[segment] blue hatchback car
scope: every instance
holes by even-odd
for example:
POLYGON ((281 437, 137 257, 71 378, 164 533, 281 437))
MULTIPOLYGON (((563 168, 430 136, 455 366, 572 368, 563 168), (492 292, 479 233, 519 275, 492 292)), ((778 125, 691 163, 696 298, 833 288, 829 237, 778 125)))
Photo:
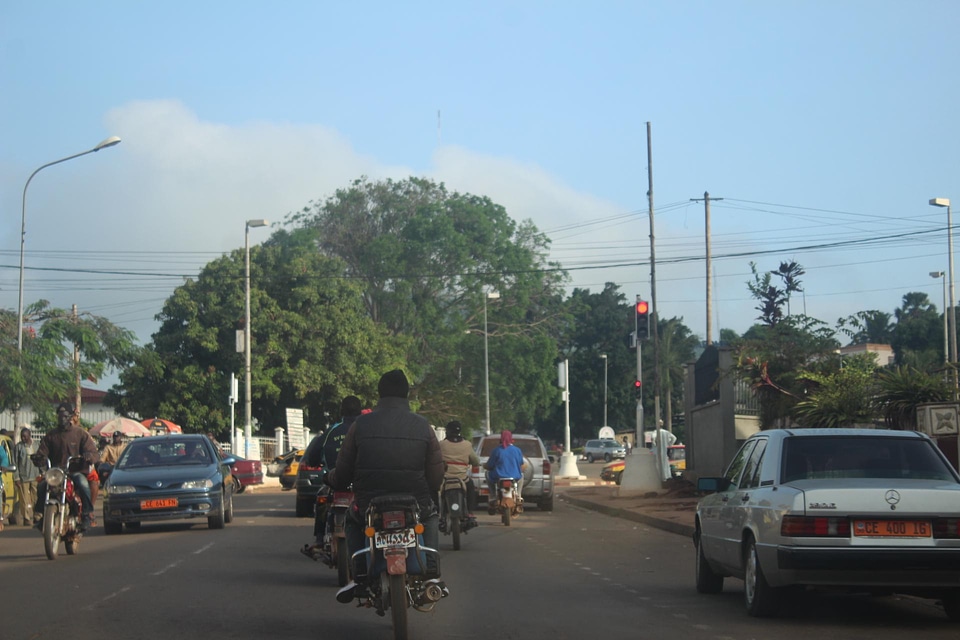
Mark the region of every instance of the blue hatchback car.
POLYGON ((138 528, 142 522, 197 518, 206 518, 210 529, 221 529, 233 519, 233 497, 235 485, 229 465, 236 460, 230 456, 223 457, 207 437, 201 434, 170 434, 136 439, 128 444, 111 473, 103 489, 103 521, 105 534, 119 534, 126 523, 128 529, 138 528))

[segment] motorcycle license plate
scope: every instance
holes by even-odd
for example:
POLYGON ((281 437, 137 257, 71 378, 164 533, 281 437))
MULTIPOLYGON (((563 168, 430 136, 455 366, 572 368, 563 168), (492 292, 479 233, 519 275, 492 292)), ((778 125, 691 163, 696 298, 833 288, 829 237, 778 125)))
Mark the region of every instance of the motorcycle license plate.
POLYGON ((176 508, 178 505, 178 498, 165 498, 163 499, 151 499, 141 500, 140 506, 142 510, 172 508, 176 508))
POLYGON ((388 532, 384 531, 376 531, 374 537, 376 548, 380 549, 388 547, 412 547, 416 546, 417 538, 415 531, 412 528, 399 531, 388 532))

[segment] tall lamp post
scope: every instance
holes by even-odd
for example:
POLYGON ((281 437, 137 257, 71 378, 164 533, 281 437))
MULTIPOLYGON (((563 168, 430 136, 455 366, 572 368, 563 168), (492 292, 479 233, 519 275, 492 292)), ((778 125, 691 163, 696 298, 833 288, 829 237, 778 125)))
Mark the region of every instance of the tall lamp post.
MULTIPOLYGON (((114 146, 121 142, 121 137, 111 136, 98 144, 94 147, 85 151, 44 164, 32 172, 28 178, 23 189, 22 202, 21 229, 21 238, 19 262, 18 325, 18 340, 17 344, 18 354, 18 366, 22 366, 24 298, 24 264, 26 205, 26 198, 28 186, 36 174, 45 168, 89 154, 97 152, 102 149, 114 146)), ((14 417, 14 428, 19 427, 19 404, 14 417)))
POLYGON ((485 435, 491 435, 490 418, 490 401, 489 378, 488 332, 487 315, 487 299, 499 299, 500 293, 495 291, 485 292, 483 305, 484 313, 484 350, 485 372, 485 435))
MULTIPOLYGON (((948 255, 949 297, 950 312, 949 321, 949 333, 950 363, 952 367, 956 367, 957 360, 956 319, 953 246, 951 204, 949 198, 934 198, 929 200, 930 206, 943 207, 947 209, 948 255)), ((953 372, 954 388, 954 399, 956 399, 958 378, 955 368, 953 372)))
POLYGON ((947 294, 946 275, 944 271, 933 271, 928 274, 933 278, 941 278, 943 285, 943 296, 944 340, 944 362, 945 366, 949 362, 948 349, 948 345, 949 341, 948 336, 947 294))
POLYGON ((263 227, 269 223, 263 219, 252 219, 246 221, 245 228, 245 323, 244 327, 245 359, 245 415, 244 432, 245 458, 250 459, 250 441, 252 437, 251 359, 251 315, 250 311, 251 303, 250 257, 249 234, 250 228, 263 227))
POLYGON ((607 413, 607 403, 608 377, 608 359, 607 354, 601 354, 601 358, 603 359, 604 363, 604 402, 603 425, 604 427, 608 426, 607 413))

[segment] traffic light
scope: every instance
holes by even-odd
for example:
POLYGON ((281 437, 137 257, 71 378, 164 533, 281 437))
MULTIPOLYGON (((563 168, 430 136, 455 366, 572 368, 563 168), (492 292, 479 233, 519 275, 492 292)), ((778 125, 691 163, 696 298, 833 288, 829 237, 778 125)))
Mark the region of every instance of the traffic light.
POLYGON ((646 301, 638 299, 635 306, 636 332, 637 341, 647 339, 649 332, 649 303, 646 301))
POLYGON ((634 388, 637 399, 640 399, 642 396, 642 381, 638 379, 634 381, 634 388))

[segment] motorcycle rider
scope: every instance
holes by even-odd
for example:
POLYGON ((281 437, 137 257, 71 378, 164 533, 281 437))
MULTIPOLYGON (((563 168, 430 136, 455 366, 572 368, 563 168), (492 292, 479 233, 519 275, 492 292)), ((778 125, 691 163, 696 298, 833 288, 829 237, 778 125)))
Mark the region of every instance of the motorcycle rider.
POLYGON ((487 484, 489 490, 488 511, 491 515, 495 513, 498 491, 498 481, 502 478, 508 478, 516 480, 518 485, 517 492, 518 497, 522 494, 522 485, 524 461, 522 452, 513 442, 512 432, 508 430, 502 430, 500 438, 500 446, 494 449, 485 464, 487 484))
MULTIPOLYGON (((79 418, 72 404, 68 402, 61 402, 57 408, 57 428, 45 434, 32 458, 43 473, 48 458, 52 466, 65 467, 69 457, 82 456, 82 463, 73 462, 69 472, 83 504, 83 512, 81 528, 85 529, 91 524, 94 507, 91 496, 91 491, 87 476, 90 470, 99 460, 99 455, 95 441, 86 430, 79 426, 79 418)), ((38 486, 38 498, 34 510, 35 514, 43 514, 47 491, 46 480, 41 480, 38 486)), ((42 516, 35 526, 42 531, 42 516)))
MULTIPOLYGON (((323 438, 317 437, 312 440, 305 451, 301 464, 312 467, 322 466, 326 470, 330 470, 336 467, 338 455, 349 428, 362 411, 362 405, 360 399, 352 394, 342 398, 340 409, 341 421, 330 428, 323 438)), ((301 552, 314 559, 321 560, 329 564, 332 560, 323 552, 324 537, 327 529, 331 524, 327 521, 333 516, 332 512, 329 508, 322 511, 318 509, 315 515, 314 531, 315 545, 305 545, 301 552)))
MULTIPOLYGON (((364 547, 363 531, 365 514, 371 499, 383 495, 397 493, 411 494, 417 499, 424 528, 423 539, 426 546, 436 549, 439 543, 438 516, 435 501, 443 481, 443 463, 439 444, 428 420, 410 410, 408 398, 409 383, 403 371, 396 369, 383 374, 378 385, 380 399, 373 412, 358 416, 348 431, 338 456, 335 469, 324 473, 324 481, 335 489, 343 491, 353 486, 355 501, 346 522, 347 545, 351 555, 364 547)), ((361 585, 365 590, 366 567, 362 558, 355 567, 353 580, 337 592, 337 601, 351 603, 361 585)), ((439 578, 440 570, 432 554, 428 554, 427 569, 430 578, 439 578)), ((444 595, 448 594, 445 585, 441 584, 444 595)))
MULTIPOLYGON (((471 444, 462 437, 462 424, 458 421, 449 421, 445 427, 446 435, 444 440, 440 441, 440 447, 443 460, 445 464, 445 477, 452 476, 465 482, 467 489, 467 507, 471 510, 476 503, 476 489, 469 475, 469 468, 474 465, 479 466, 480 461, 471 444)), ((468 518, 473 519, 473 513, 467 513, 468 518)), ((441 527, 445 521, 441 520, 441 527)))

